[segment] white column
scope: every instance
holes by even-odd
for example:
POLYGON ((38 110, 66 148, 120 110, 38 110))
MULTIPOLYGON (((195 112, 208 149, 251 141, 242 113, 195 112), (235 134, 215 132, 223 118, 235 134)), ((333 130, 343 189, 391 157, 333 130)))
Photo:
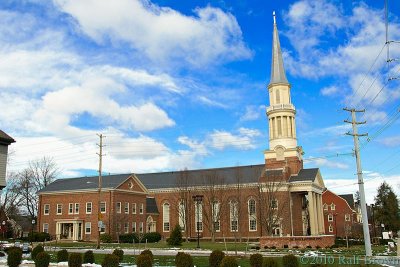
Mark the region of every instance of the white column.
POLYGON ((73 223, 73 240, 78 240, 78 225, 77 223, 73 223))
POLYGON ((293 138, 296 138, 296 125, 294 117, 293 120, 293 138))
POLYGON ((308 194, 308 203, 309 209, 310 225, 311 235, 316 235, 316 230, 315 232, 316 226, 315 209, 314 199, 313 194, 313 192, 309 191, 308 194))
POLYGON ((56 240, 59 240, 60 238, 60 224, 58 221, 56 224, 56 234, 55 232, 56 236, 56 240))
POLYGON ((277 117, 275 117, 273 118, 274 126, 274 138, 277 138, 278 136, 278 132, 277 121, 277 117))
POLYGON ((269 119, 269 138, 272 139, 273 139, 273 132, 272 124, 271 120, 273 119, 269 119))
POLYGON ((320 212, 319 195, 320 194, 314 193, 315 198, 316 210, 317 226, 317 234, 321 234, 321 216, 320 212))
POLYGON ((321 228, 321 233, 324 234, 325 234, 325 227, 324 220, 323 207, 322 198, 322 194, 319 194, 319 202, 320 208, 321 228))

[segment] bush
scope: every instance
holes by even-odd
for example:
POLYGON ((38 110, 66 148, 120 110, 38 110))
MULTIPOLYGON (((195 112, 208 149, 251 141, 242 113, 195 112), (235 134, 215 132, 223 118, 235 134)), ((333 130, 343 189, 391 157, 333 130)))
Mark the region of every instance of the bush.
POLYGON ((193 267, 193 260, 191 255, 183 252, 178 252, 176 256, 175 257, 175 266, 178 267, 193 267))
POLYGON ((68 257, 69 255, 67 250, 65 249, 58 251, 57 254, 57 262, 66 262, 68 261, 68 257))
POLYGON ((222 261, 225 256, 225 253, 220 250, 215 250, 210 254, 209 261, 209 267, 219 267, 222 261))
POLYGON ((124 255, 124 251, 120 249, 115 249, 112 254, 117 256, 119 258, 119 262, 122 262, 124 255))
POLYGON ((152 263, 154 259, 153 252, 152 254, 151 250, 147 249, 145 250, 144 250, 139 254, 144 255, 148 255, 150 258, 152 263))
POLYGON ((152 267, 152 259, 149 254, 141 254, 137 257, 136 262, 137 267, 152 267))
POLYGON ((7 264, 10 267, 16 267, 20 265, 22 261, 22 250, 19 248, 13 248, 8 251, 7 264))
POLYGON ((263 263, 263 265, 261 266, 266 267, 278 267, 278 263, 277 262, 274 258, 268 257, 266 258, 264 258, 263 263))
POLYGON ((72 253, 69 255, 68 262, 68 266, 71 267, 81 267, 82 265, 82 255, 79 253, 72 253))
POLYGON ((83 263, 93 263, 95 262, 94 255, 93 251, 91 250, 89 250, 85 252, 83 256, 83 263))
POLYGON ((118 267, 119 265, 119 259, 117 255, 111 254, 106 254, 104 258, 101 265, 103 267, 118 267))
POLYGON ((133 243, 134 240, 135 243, 139 243, 139 241, 138 237, 136 233, 132 233, 128 234, 123 234, 119 235, 119 241, 122 243, 133 243))
POLYGON ((250 257, 250 266, 253 267, 262 267, 263 261, 263 256, 261 254, 257 253, 256 254, 252 254, 250 257))
POLYGON ((41 232, 30 232, 28 235, 28 240, 34 242, 42 242, 51 240, 51 237, 49 233, 41 232))
POLYGON ((181 227, 177 224, 174 228, 172 232, 171 233, 170 237, 167 241, 169 246, 181 246, 182 244, 182 231, 181 227))
POLYGON ((220 265, 220 267, 238 267, 238 265, 235 257, 231 256, 228 256, 224 257, 220 265))
POLYGON ((31 257, 34 262, 36 258, 36 257, 40 252, 44 252, 44 250, 43 246, 39 245, 35 246, 37 247, 34 247, 31 253, 31 257))
POLYGON ((149 232, 144 235, 143 240, 147 240, 148 243, 155 243, 160 241, 161 239, 161 234, 157 232, 149 232))
POLYGON ((100 241, 103 243, 110 243, 112 242, 112 238, 110 234, 104 233, 105 234, 101 234, 100 237, 100 241))
POLYGON ((284 256, 283 256, 282 260, 283 266, 288 267, 297 267, 299 266, 298 259, 293 254, 289 254, 284 256))
POLYGON ((50 262, 50 255, 47 253, 43 251, 44 252, 41 252, 36 255, 35 266, 36 267, 48 267, 50 262))

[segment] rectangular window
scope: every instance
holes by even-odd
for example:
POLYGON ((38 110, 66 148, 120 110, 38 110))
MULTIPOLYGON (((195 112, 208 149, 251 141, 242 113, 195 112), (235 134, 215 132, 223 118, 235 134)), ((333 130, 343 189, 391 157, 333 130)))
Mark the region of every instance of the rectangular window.
POLYGON ((87 202, 86 205, 86 214, 91 214, 92 212, 92 202, 87 202))
POLYGON ((85 225, 85 233, 87 234, 91 234, 91 222, 86 222, 85 225))
POLYGON ((163 232, 169 232, 170 230, 170 204, 168 203, 164 203, 163 206, 163 232))
POLYGON ((100 229, 100 233, 105 233, 105 224, 102 224, 101 228, 100 229))
POLYGON ((79 214, 79 203, 75 203, 75 214, 79 214))
POLYGON ((44 223, 43 226, 43 232, 48 233, 49 233, 49 224, 48 223, 44 223))
POLYGON ((349 214, 345 214, 345 221, 350 221, 350 215, 349 214))
POLYGON ((136 222, 133 222, 132 225, 132 231, 134 234, 137 230, 136 227, 136 222))
POLYGON ((139 213, 142 214, 143 214, 144 210, 144 205, 142 202, 140 205, 139 213))
POLYGON ((213 202, 212 213, 214 214, 212 214, 214 226, 214 230, 217 232, 220 232, 220 203, 218 202, 213 202))
POLYGON ((335 210, 335 204, 332 203, 331 205, 331 209, 332 211, 335 210))
POLYGON ((129 233, 129 224, 130 223, 126 222, 124 224, 124 231, 125 233, 129 233))
POLYGON ((73 203, 69 203, 69 207, 68 214, 73 214, 73 203))
POLYGON ((250 218, 249 223, 249 230, 252 231, 256 231, 257 229, 257 222, 255 218, 250 218))
POLYGON ((332 233, 333 231, 333 226, 331 225, 329 225, 329 232, 332 233))
POLYGON ((325 203, 323 206, 325 211, 329 210, 328 209, 328 205, 325 203))
POLYGON ((106 213, 106 202, 100 202, 100 212, 102 213, 106 213))
POLYGON ((117 202, 116 205, 116 211, 117 213, 121 213, 121 208, 122 210, 121 203, 122 202, 117 202))
POLYGON ((139 232, 142 233, 143 233, 143 222, 140 222, 139 225, 139 232))
POLYGON ((332 214, 328 214, 328 221, 331 222, 333 221, 333 215, 332 214))
POLYGON ((50 208, 50 204, 44 204, 44 215, 49 215, 50 208))
POLYGON ((126 214, 129 214, 129 203, 127 202, 125 202, 125 205, 124 210, 126 214))
POLYGON ((62 213, 62 204, 57 204, 57 215, 61 215, 62 213))
POLYGON ((121 223, 117 223, 116 225, 116 229, 119 234, 121 231, 121 223))
POLYGON ((132 214, 136 214, 136 205, 137 207, 136 203, 132 203, 132 214))

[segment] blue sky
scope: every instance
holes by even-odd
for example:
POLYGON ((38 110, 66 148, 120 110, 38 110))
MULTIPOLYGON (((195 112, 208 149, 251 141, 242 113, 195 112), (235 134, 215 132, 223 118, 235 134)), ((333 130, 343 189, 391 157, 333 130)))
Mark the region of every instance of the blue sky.
MULTIPOLYGON (((0 2, 0 97, 3 101, 0 116, 0 127, 18 141, 11 146, 12 155, 8 170, 13 171, 26 167, 29 162, 44 156, 53 157, 65 177, 95 174, 98 164, 97 132, 105 135, 104 173, 145 172, 258 164, 263 162, 263 150, 268 149, 268 132, 265 107, 269 105, 266 87, 269 81, 272 37, 272 10, 277 11, 277 21, 288 79, 292 86, 292 101, 296 107, 298 142, 304 148, 305 167, 319 167, 328 187, 339 194, 356 192, 355 159, 349 155, 333 156, 352 152, 353 138, 343 135, 351 128, 342 121, 350 116, 341 110, 345 106, 366 109, 365 115, 359 115, 359 120, 367 120, 367 124, 360 127, 360 131, 373 135, 368 143, 363 137, 362 161, 366 182, 367 200, 371 202, 379 184, 386 179, 399 193, 400 163, 400 136, 399 132, 400 80, 387 80, 400 75, 398 62, 387 63, 383 1, 344 1, 324 0, 276 1, 272 4, 267 1, 175 1, 165 0, 155 1, 135 0, 101 1, 92 0, 10 1, 0 2)), ((400 41, 399 2, 389 1, 389 40, 400 41)), ((400 58, 400 43, 389 43, 389 58, 400 58)))

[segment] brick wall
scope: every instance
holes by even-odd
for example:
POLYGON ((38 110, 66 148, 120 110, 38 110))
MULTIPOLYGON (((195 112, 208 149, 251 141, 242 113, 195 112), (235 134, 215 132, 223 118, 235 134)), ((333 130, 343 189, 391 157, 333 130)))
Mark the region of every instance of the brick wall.
POLYGON ((292 248, 296 247, 301 248, 311 247, 314 248, 318 247, 323 248, 329 247, 333 245, 335 241, 335 236, 331 235, 327 235, 323 236, 301 236, 283 237, 277 238, 279 237, 264 237, 266 236, 260 238, 260 247, 263 248, 272 248, 270 247, 283 248, 285 247, 292 248))

